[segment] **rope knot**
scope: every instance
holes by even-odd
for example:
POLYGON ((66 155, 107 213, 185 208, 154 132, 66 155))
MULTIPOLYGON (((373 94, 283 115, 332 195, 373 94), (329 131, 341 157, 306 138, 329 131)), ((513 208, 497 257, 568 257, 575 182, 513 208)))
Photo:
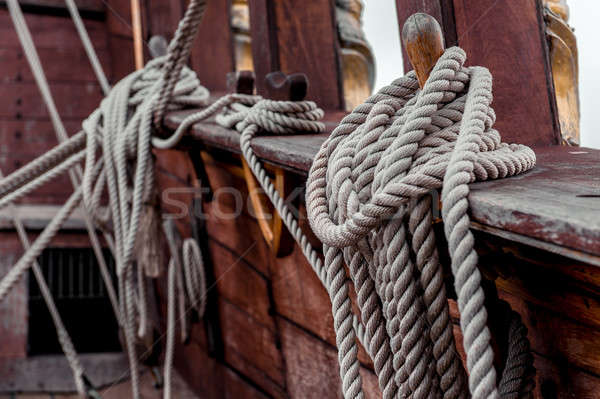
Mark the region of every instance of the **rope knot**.
POLYGON ((323 110, 317 107, 315 103, 311 101, 279 101, 263 99, 249 110, 243 122, 238 128, 242 132, 248 125, 254 125, 267 132, 275 134, 292 134, 296 132, 306 132, 319 133, 324 131, 324 124, 320 122, 324 115, 323 110))
MULTIPOLYGON (((368 335, 359 327, 353 327, 372 357, 380 362, 377 366, 381 389, 408 397, 464 397, 467 388, 452 337, 442 273, 432 228, 432 201, 428 192, 442 188, 444 227, 451 257, 469 371, 469 386, 474 398, 497 397, 496 379, 477 262, 472 236, 469 230, 468 204, 469 182, 511 176, 531 169, 535 164, 535 154, 527 146, 502 144, 500 135, 493 127, 496 115, 490 105, 492 100, 492 78, 488 70, 481 67, 464 67, 466 56, 461 48, 450 48, 441 56, 421 91, 412 72, 380 90, 341 121, 316 155, 307 180, 306 205, 311 228, 324 244, 326 273, 333 305, 337 339, 339 344, 342 380, 358 388, 360 384, 351 321, 351 310, 345 285, 346 273, 341 265, 344 260, 356 288, 363 325, 373 327, 375 323, 385 322, 385 330, 367 329, 368 335)), ((501 379, 501 391, 507 379, 501 379)))

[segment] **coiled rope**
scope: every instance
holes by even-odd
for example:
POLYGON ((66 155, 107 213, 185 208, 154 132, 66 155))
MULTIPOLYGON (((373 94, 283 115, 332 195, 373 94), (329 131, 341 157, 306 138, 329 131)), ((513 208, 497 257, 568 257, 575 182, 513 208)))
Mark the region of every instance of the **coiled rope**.
MULTIPOLYGON (((422 398, 438 397, 451 398, 465 397, 469 392, 473 398, 499 398, 480 274, 468 217, 468 183, 506 177, 527 171, 535 165, 535 154, 527 146, 502 144, 499 133, 492 128, 495 118, 492 107, 492 78, 487 68, 463 67, 466 57, 463 50, 455 47, 447 50, 439 60, 421 91, 413 73, 393 82, 345 117, 320 149, 309 172, 306 199, 309 221, 315 233, 323 242, 328 276, 347 286, 343 262, 347 263, 357 295, 368 351, 374 359, 384 397, 396 396, 422 398), (464 383, 464 375, 453 341, 445 291, 432 226, 431 191, 440 188, 442 192, 444 229, 449 248, 467 359, 468 392, 464 383)), ((349 297, 344 293, 332 297, 341 373, 345 397, 362 397, 362 392, 349 297)), ((504 375, 500 383, 501 397, 526 397, 531 394, 530 373, 524 371, 509 384, 516 389, 506 389, 504 375)), ((518 342, 522 350, 528 351, 528 344, 523 346, 525 328, 519 328, 508 340, 512 352, 518 342)), ((510 356, 508 361, 524 361, 520 370, 530 370, 530 356, 510 356)), ((504 370, 516 370, 517 365, 507 364, 504 370)))
MULTIPOLYGON (((510 176, 532 168, 536 157, 528 147, 502 144, 498 132, 492 129, 495 116, 491 107, 491 75, 481 67, 464 68, 464 51, 450 48, 439 61, 424 88, 420 92, 413 74, 398 80, 370 98, 345 118, 324 144, 314 162, 308 181, 307 207, 312 228, 324 243, 325 263, 321 261, 254 154, 249 141, 261 130, 282 134, 323 131, 322 112, 313 102, 283 102, 231 95, 187 119, 184 127, 228 105, 234 112, 221 118, 241 130, 241 146, 245 159, 331 296, 344 397, 363 397, 359 369, 356 337, 361 341, 372 358, 384 397, 467 397, 464 377, 450 332, 446 298, 431 225, 431 201, 427 195, 429 190, 442 188, 443 216, 451 256, 469 370, 469 391, 474 398, 525 397, 531 394, 530 358, 524 329, 516 317, 511 323, 508 361, 497 389, 486 312, 467 211, 468 184, 473 181, 510 176), (353 314, 349 293, 350 279, 355 285, 360 316, 353 314), (233 104, 238 100, 251 108, 247 111, 233 104), (348 265, 350 278, 345 275, 344 262, 348 265)), ((175 144, 183 128, 167 139, 152 136, 152 127, 159 127, 167 109, 206 105, 207 93, 184 64, 205 7, 205 0, 192 0, 165 57, 152 62, 119 83, 84 124, 86 147, 81 149, 78 135, 34 166, 0 180, 0 191, 5 205, 73 166, 85 154, 83 181, 65 205, 0 284, 0 301, 28 268, 81 200, 100 226, 112 220, 114 251, 119 279, 120 307, 130 363, 134 398, 139 398, 137 361, 134 346, 135 304, 143 301, 134 288, 134 250, 142 205, 151 198, 153 185, 151 145, 162 148, 175 144), (109 216, 100 212, 98 206, 105 188, 109 195, 109 216)), ((188 293, 193 303, 198 303, 198 286, 188 274, 188 293)), ((174 333, 174 296, 169 297, 170 340, 174 333)), ((177 266, 172 261, 169 270, 169 293, 173 293, 177 266)), ((170 373, 173 347, 171 342, 164 373, 170 373)), ((190 247, 186 252, 192 260, 199 252, 190 247)))

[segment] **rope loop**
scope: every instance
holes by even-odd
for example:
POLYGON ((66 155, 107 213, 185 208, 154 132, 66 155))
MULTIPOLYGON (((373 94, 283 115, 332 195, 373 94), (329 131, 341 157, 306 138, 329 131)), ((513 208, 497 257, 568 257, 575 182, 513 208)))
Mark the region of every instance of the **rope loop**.
MULTIPOLYGON (((307 181, 306 204, 311 228, 324 244, 325 266, 334 313, 334 321, 340 354, 340 369, 346 399, 361 394, 353 332, 348 329, 352 311, 348 309, 348 279, 341 264, 345 263, 357 294, 360 322, 367 332, 362 343, 376 361, 376 371, 384 397, 445 398, 495 398, 505 391, 525 396, 531 392, 531 360, 523 355, 509 357, 505 370, 510 370, 511 377, 504 376, 497 388, 483 292, 473 237, 469 230, 468 203, 469 184, 475 181, 508 177, 534 168, 536 155, 526 146, 501 143, 500 134, 492 128, 496 117, 492 107, 492 76, 484 67, 465 67, 466 54, 461 48, 448 48, 438 61, 421 90, 413 72, 383 88, 346 116, 322 146, 315 158, 307 181), (441 267, 433 231, 433 192, 442 189, 442 215, 451 258, 467 358, 468 378, 461 365, 454 343, 441 267)), ((514 327, 509 344, 528 349, 525 329, 514 327)))

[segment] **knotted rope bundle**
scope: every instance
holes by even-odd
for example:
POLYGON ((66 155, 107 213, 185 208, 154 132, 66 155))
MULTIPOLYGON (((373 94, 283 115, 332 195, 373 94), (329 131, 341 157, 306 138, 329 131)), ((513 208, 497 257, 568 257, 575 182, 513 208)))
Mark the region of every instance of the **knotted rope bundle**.
POLYGON ((361 321, 365 328, 363 342, 374 363, 384 397, 447 398, 466 397, 465 377, 454 345, 442 272, 435 243, 430 190, 442 189, 442 212, 458 300, 469 378, 468 390, 474 398, 528 397, 532 388, 530 377, 531 358, 521 353, 529 351, 524 328, 513 328, 509 337, 510 355, 498 389, 482 288, 473 237, 469 230, 468 204, 469 182, 507 177, 527 171, 535 165, 535 154, 527 146, 502 144, 499 133, 491 127, 496 119, 492 107, 492 79, 488 70, 481 67, 464 68, 465 52, 459 48, 449 48, 440 58, 421 91, 413 72, 397 80, 374 95, 344 118, 321 148, 312 165, 307 184, 306 204, 310 223, 315 233, 324 243, 326 279, 331 295, 344 396, 363 397, 357 357, 355 322, 347 287, 349 281, 343 263, 347 264, 356 292, 361 321))

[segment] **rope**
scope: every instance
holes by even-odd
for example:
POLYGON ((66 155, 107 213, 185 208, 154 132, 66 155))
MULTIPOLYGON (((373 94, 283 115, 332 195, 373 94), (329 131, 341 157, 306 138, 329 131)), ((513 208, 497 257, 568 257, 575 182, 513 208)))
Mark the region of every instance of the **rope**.
MULTIPOLYGON (((344 119, 322 146, 313 163, 308 179, 306 200, 309 219, 314 232, 323 242, 327 267, 330 274, 338 273, 346 286, 347 279, 341 265, 343 259, 349 265, 350 275, 358 294, 362 322, 366 327, 385 326, 385 335, 375 341, 366 336, 369 354, 391 359, 392 372, 379 380, 385 397, 392 397, 392 392, 384 389, 394 383, 402 396, 420 398, 438 397, 451 398, 465 397, 469 391, 473 398, 494 398, 500 395, 497 386, 483 293, 473 237, 469 230, 468 205, 468 184, 474 181, 507 177, 529 170, 535 165, 535 153, 525 146, 503 144, 497 131, 491 129, 496 116, 491 108, 491 75, 484 67, 463 68, 466 56, 460 48, 450 48, 440 58, 424 88, 420 92, 413 73, 397 80, 367 100, 344 119), (450 251, 467 358, 468 391, 452 337, 446 297, 433 233, 430 191, 440 187, 442 191, 444 228, 450 251), (360 304, 360 296, 374 299, 360 304)), ((354 367, 340 367, 345 397, 362 396, 355 345, 339 347, 340 359, 354 367)), ((340 342, 355 341, 347 322, 335 328, 340 342)), ((524 370, 526 366, 518 363, 523 358, 512 356, 504 370, 524 370)), ((514 336, 508 343, 512 346, 527 339, 522 328, 518 340, 514 336)), ((334 319, 349 317, 346 312, 334 307, 334 319)), ((530 385, 519 392, 521 398, 530 394, 530 385)))
POLYGON ((230 95, 218 101, 211 107, 189 117, 189 122, 202 120, 221 107, 226 107, 215 121, 241 131, 240 144, 246 161, 327 290, 331 298, 343 391, 346 398, 364 398, 357 356, 357 337, 372 358, 384 398, 404 397, 421 398, 463 398, 530 397, 533 387, 531 376, 532 363, 525 329, 518 318, 513 317, 508 341, 509 353, 498 389, 479 273, 467 213, 468 184, 474 181, 506 177, 524 172, 535 165, 535 153, 525 146, 503 144, 497 131, 491 129, 496 116, 491 108, 491 76, 485 68, 464 68, 465 54, 460 48, 447 50, 434 69, 425 87, 420 92, 413 73, 399 79, 370 98, 344 119, 323 145, 314 162, 308 179, 307 206, 311 226, 324 244, 325 267, 253 152, 250 141, 261 130, 277 134, 322 131, 321 112, 310 102, 284 102, 264 100, 254 96, 230 95), (445 229, 449 245, 467 355, 468 383, 455 347, 442 272, 432 227, 432 205, 429 191, 441 188, 445 229), (349 293, 349 280, 355 287, 360 316, 353 314, 349 293), (349 278, 343 265, 348 265, 349 278))
MULTIPOLYGON (((307 207, 312 228, 324 244, 325 263, 311 246, 251 148, 250 141, 261 129, 276 134, 323 131, 322 112, 313 102, 271 101, 252 96, 230 95, 191 117, 169 139, 153 137, 152 126, 159 126, 166 110, 205 105, 209 94, 184 65, 206 5, 204 0, 191 1, 165 57, 154 60, 118 83, 83 125, 87 148, 83 152, 79 134, 68 142, 17 0, 8 0, 9 9, 60 140, 67 143, 30 166, 0 181, 0 206, 9 203, 68 169, 76 191, 29 249, 0 282, 0 301, 21 277, 82 199, 92 218, 85 219, 94 246, 100 248, 91 222, 112 222, 112 235, 106 234, 117 261, 121 314, 130 364, 134 399, 139 397, 137 360, 134 346, 137 305, 146 303, 142 289, 136 299, 134 249, 138 234, 141 209, 150 199, 153 185, 151 146, 170 148, 190 125, 228 106, 228 112, 217 119, 241 131, 240 146, 248 164, 330 295, 344 397, 364 398, 357 356, 357 337, 372 358, 384 397, 445 398, 467 397, 466 377, 454 348, 442 276, 431 226, 431 201, 427 195, 430 190, 442 188, 443 213, 467 354, 468 390, 473 398, 526 397, 531 393, 526 332, 518 320, 511 323, 507 362, 498 389, 476 254, 467 216, 469 182, 516 175, 533 167, 536 155, 525 146, 501 144, 499 133, 491 128, 496 117, 491 107, 491 75, 483 67, 464 68, 465 54, 458 48, 449 49, 439 61, 421 92, 412 74, 398 80, 367 100, 340 123, 316 156, 308 179, 307 207), (355 287, 360 315, 354 315, 349 293, 350 279, 355 287), (100 214, 99 207, 103 191, 108 191, 109 215, 100 214), (70 170, 86 155, 82 186, 78 187, 80 169, 70 170)), ((169 306, 165 397, 169 397, 174 340, 175 291, 179 291, 180 320, 185 323, 185 289, 191 304, 199 311, 204 308, 202 263, 198 246, 184 243, 183 268, 173 250, 169 271, 169 306)))
POLYGON ((164 367, 164 378, 163 399, 171 399, 171 383, 175 342, 176 318, 176 296, 180 299, 179 310, 179 319, 183 342, 187 339, 186 330, 187 303, 197 311, 199 317, 203 316, 206 304, 206 284, 203 264, 200 249, 196 241, 192 238, 184 239, 182 247, 182 253, 179 252, 173 239, 169 237, 168 231, 164 231, 167 233, 169 248, 171 252, 171 257, 168 268, 167 297, 167 324, 166 345, 164 367), (186 281, 186 286, 184 287, 182 280, 186 281), (188 296, 184 296, 187 288, 188 296))
MULTIPOLYGON (((47 79, 46 78, 29 30, 20 6, 17 0, 8 0, 7 4, 14 26, 35 79, 50 116, 59 144, 70 142, 64 126, 56 108, 47 79)), ((87 210, 84 211, 84 220, 90 241, 99 266, 100 271, 114 312, 118 322, 121 323, 121 316, 118 309, 118 302, 107 265, 103 255, 100 243, 92 220, 89 216, 87 210)), ((78 189, 80 177, 82 174, 81 169, 77 166, 73 170, 69 169, 69 177, 74 190, 78 189)), ((62 154, 63 148, 60 144, 57 148, 58 155, 62 154)), ((106 234, 104 234, 105 238, 109 241, 106 234)), ((65 153, 69 151, 64 148, 65 153)), ((66 148, 70 147, 67 143, 66 148)))
MULTIPOLYGON (((167 56, 150 62, 144 69, 130 75, 116 85, 83 125, 84 136, 79 134, 69 140, 59 116, 30 34, 17 0, 9 0, 8 5, 17 32, 49 113, 61 145, 33 163, 0 181, 0 207, 11 203, 64 172, 69 172, 75 192, 30 248, 0 282, 0 301, 20 278, 56 233, 64 221, 83 198, 86 212, 86 225, 118 320, 123 327, 130 366, 134 398, 139 398, 139 383, 137 360, 134 346, 137 303, 140 313, 140 331, 145 331, 145 293, 138 280, 139 297, 136 297, 133 252, 138 233, 141 208, 151 195, 154 179, 152 171, 151 140, 152 118, 154 114, 162 116, 166 110, 173 110, 188 106, 204 106, 208 99, 208 91, 201 86, 193 72, 184 67, 195 34, 205 7, 205 0, 196 0, 191 2, 171 44, 167 56), (120 304, 117 300, 92 222, 107 229, 111 219, 114 238, 105 230, 105 237, 116 259, 120 304), (104 191, 108 191, 109 214, 101 214, 99 205, 104 191), (82 174, 78 164, 85 156, 85 169, 82 174), (81 146, 81 138, 85 138, 85 152, 81 146), (98 153, 102 153, 100 161, 96 160, 98 153), (79 187, 80 175, 84 179, 79 187)), ((66 1, 94 69, 104 90, 109 88, 75 7, 66 1)), ((197 272, 190 275, 189 291, 194 294, 203 284, 197 272)), ((76 372, 77 365, 72 363, 76 382, 81 378, 76 372)), ((192 253, 185 259, 196 259, 196 251, 187 249, 192 253)), ((203 306, 203 301, 194 297, 195 306, 203 306)), ((187 272, 194 270, 188 265, 187 272)))
POLYGON ((65 4, 66 4, 79 36, 98 81, 105 95, 110 91, 110 85, 98 58, 94 48, 74 0, 65 0, 65 4))
MULTIPOLYGON (((48 308, 57 332, 57 338, 72 370, 74 376, 77 392, 82 396, 85 391, 85 384, 83 380, 83 376, 84 372, 69 334, 65 327, 52 296, 51 292, 46 282, 40 266, 36 260, 32 265, 32 268, 42 296, 48 308)), ((11 204, 9 208, 12 219, 18 235, 24 249, 28 250, 31 245, 24 226, 15 205, 11 204)), ((4 177, 2 171, 0 171, 0 177, 4 177)))

